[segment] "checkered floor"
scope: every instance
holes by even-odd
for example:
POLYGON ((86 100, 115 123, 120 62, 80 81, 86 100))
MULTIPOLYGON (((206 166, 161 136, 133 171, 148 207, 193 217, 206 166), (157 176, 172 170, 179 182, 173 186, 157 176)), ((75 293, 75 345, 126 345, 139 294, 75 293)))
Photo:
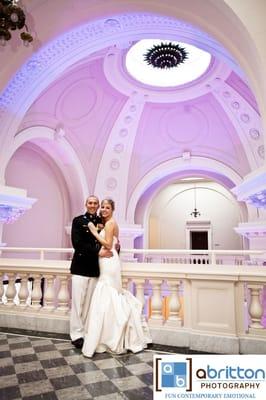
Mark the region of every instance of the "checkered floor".
POLYGON ((107 353, 97 354, 91 359, 83 357, 80 350, 73 347, 67 335, 61 335, 61 339, 52 337, 47 333, 44 338, 39 332, 31 332, 31 336, 18 330, 0 329, 0 400, 83 400, 87 399, 108 400, 126 399, 131 400, 151 400, 153 396, 153 355, 163 353, 195 353, 186 348, 179 348, 152 344, 149 349, 137 354, 113 355, 107 353))
POLYGON ((0 333, 0 400, 16 400, 20 399, 27 400, 76 400, 95 399, 99 400, 130 399, 153 399, 152 383, 153 371, 153 350, 147 350, 135 355, 131 353, 126 355, 115 356, 105 353, 96 355, 91 359, 85 358, 78 349, 73 348, 69 340, 23 336, 7 333, 0 333))

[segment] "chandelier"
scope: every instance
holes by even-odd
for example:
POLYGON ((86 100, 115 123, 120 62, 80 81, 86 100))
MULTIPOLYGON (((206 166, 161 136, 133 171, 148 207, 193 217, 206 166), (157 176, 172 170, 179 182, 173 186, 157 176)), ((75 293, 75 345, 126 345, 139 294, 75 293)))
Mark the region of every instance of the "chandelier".
POLYGON ((175 44, 171 42, 165 43, 162 42, 161 44, 155 45, 149 49, 147 51, 144 55, 144 59, 147 64, 151 65, 155 68, 168 69, 176 67, 180 64, 184 63, 184 62, 188 57, 188 52, 182 47, 178 44, 175 44))
POLYGON ((196 218, 202 214, 198 211, 196 204, 196 185, 194 185, 194 210, 189 214, 192 216, 195 218, 196 218))
POLYGON ((33 39, 32 35, 28 32, 28 28, 26 24, 26 19, 25 14, 22 8, 17 5, 20 0, 0 0, 0 44, 3 46, 12 38, 11 31, 19 30, 23 28, 26 29, 19 35, 24 44, 27 45, 34 40, 33 39))

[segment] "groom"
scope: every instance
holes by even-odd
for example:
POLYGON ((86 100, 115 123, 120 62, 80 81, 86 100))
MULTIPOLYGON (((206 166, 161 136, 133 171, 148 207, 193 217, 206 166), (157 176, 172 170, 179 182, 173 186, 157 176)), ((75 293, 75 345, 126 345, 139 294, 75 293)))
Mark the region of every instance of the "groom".
POLYGON ((88 311, 88 306, 85 311, 85 302, 89 305, 91 297, 99 275, 99 266, 98 257, 112 257, 113 253, 109 250, 102 248, 100 244, 91 233, 88 227, 88 223, 91 222, 96 226, 102 224, 101 218, 96 214, 99 207, 99 200, 96 196, 92 195, 87 198, 85 205, 87 211, 85 214, 75 217, 72 223, 71 238, 73 247, 75 251, 72 259, 70 271, 72 275, 72 300, 70 320, 70 335, 72 343, 76 348, 83 348, 84 324, 82 315, 88 311))

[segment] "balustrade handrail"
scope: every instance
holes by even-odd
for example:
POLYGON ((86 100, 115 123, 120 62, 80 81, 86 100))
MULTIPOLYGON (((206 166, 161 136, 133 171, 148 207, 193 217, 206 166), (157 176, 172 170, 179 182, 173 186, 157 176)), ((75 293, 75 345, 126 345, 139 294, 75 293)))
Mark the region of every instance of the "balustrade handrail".
MULTIPOLYGON (((217 336, 225 337, 230 346, 230 354, 238 351, 241 338, 251 343, 258 338, 266 349, 266 331, 263 317, 265 312, 264 291, 266 284, 266 268, 262 265, 254 264, 251 269, 246 263, 234 263, 234 258, 230 256, 228 265, 220 265, 213 255, 220 254, 244 254, 249 256, 265 254, 264 250, 256 251, 207 250, 212 254, 211 260, 208 254, 208 263, 187 262, 188 258, 192 260, 201 258, 190 254, 195 250, 129 249, 123 249, 123 253, 167 254, 189 254, 189 256, 169 257, 170 263, 165 263, 165 257, 143 257, 143 261, 136 262, 131 258, 122 261, 122 280, 124 288, 132 290, 142 303, 150 326, 156 336, 160 331, 161 342, 169 344, 169 337, 174 337, 170 343, 176 345, 177 338, 183 346, 190 345, 190 338, 201 336, 205 339, 195 345, 195 350, 217 352, 225 350, 217 347, 217 336), (208 335, 208 348, 204 345, 206 335, 208 335)), ((68 332, 71 289, 70 259, 52 259, 21 257, 15 259, 11 253, 10 257, 0 257, 0 313, 4 314, 3 322, 8 326, 28 328, 28 320, 41 331, 46 331, 51 322, 56 331, 68 332), (46 327, 46 320, 51 321, 46 327)), ((31 248, 9 247, 2 250, 30 252, 38 250, 43 257, 45 251, 72 252, 72 248, 31 248)), ((201 255, 203 251, 199 250, 195 252, 201 255)))
MULTIPOLYGON (((160 255, 169 254, 173 255, 178 254, 182 254, 209 255, 213 254, 218 255, 228 254, 237 255, 266 255, 266 250, 215 250, 211 249, 205 250, 183 249, 149 249, 145 248, 139 249, 131 248, 127 249, 121 248, 121 253, 123 254, 127 253, 138 254, 156 254, 160 255)), ((2 246, 0 248, 0 252, 10 251, 27 252, 42 252, 67 253, 72 252, 75 250, 72 248, 34 247, 12 247, 2 246)))

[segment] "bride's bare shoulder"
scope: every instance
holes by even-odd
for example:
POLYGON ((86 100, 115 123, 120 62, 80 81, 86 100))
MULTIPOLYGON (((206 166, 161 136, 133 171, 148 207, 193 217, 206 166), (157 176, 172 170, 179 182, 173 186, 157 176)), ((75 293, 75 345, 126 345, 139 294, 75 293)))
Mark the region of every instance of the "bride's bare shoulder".
POLYGON ((105 224, 105 228, 106 227, 110 229, 112 228, 113 230, 117 224, 115 220, 113 219, 108 220, 105 224))
POLYGON ((116 220, 112 218, 106 222, 105 226, 109 228, 109 229, 113 229, 115 233, 116 232, 118 231, 118 225, 116 221, 114 221, 116 220))

